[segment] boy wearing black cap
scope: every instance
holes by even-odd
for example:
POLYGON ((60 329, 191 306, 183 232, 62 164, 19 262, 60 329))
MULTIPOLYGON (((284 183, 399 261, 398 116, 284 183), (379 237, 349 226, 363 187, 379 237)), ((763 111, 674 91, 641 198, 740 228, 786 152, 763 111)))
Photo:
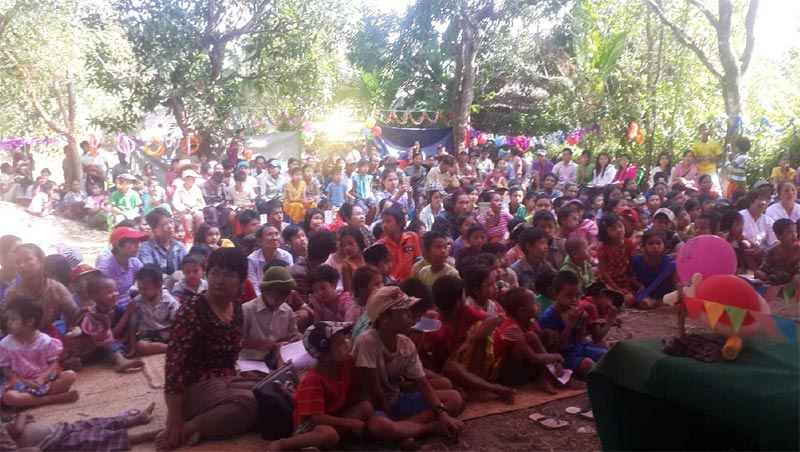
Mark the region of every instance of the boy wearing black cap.
POLYGON ((275 441, 269 445, 268 450, 298 450, 309 447, 329 449, 337 446, 343 436, 347 436, 360 438, 366 430, 366 422, 373 414, 372 406, 367 400, 354 403, 355 371, 350 342, 348 338, 352 324, 339 322, 317 322, 306 330, 303 339, 303 344, 307 352, 317 360, 317 364, 306 372, 296 391, 294 416, 295 430, 294 436, 275 441))

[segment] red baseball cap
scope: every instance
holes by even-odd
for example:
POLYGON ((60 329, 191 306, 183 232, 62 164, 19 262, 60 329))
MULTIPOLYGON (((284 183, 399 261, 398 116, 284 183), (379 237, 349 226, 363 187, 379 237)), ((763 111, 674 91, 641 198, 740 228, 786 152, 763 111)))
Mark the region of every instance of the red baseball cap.
POLYGON ((79 277, 92 274, 100 274, 101 272, 95 269, 91 266, 87 264, 80 264, 71 270, 70 277, 70 282, 75 283, 79 277))
POLYGON ((110 238, 110 243, 113 245, 117 243, 123 239, 132 239, 145 240, 149 238, 149 235, 132 228, 126 227, 120 227, 112 231, 110 238))
POLYGON ((631 208, 626 206, 618 209, 616 213, 620 216, 624 216, 631 220, 634 223, 638 223, 639 217, 638 219, 638 214, 635 210, 631 208))

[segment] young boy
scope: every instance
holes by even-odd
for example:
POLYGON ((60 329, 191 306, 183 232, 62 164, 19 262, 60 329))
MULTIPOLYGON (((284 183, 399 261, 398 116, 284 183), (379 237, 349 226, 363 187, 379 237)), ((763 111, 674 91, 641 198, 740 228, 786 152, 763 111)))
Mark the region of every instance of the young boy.
POLYGON ((539 311, 543 312, 555 303, 555 298, 554 281, 557 274, 555 271, 549 270, 540 273, 536 276, 535 283, 536 300, 540 307, 539 311))
POLYGON ((423 340, 423 346, 434 367, 434 371, 439 372, 468 391, 485 391, 493 393, 506 402, 512 403, 516 392, 510 388, 487 381, 491 374, 492 356, 486 352, 492 333, 501 321, 499 317, 487 317, 486 313, 475 307, 465 304, 464 283, 456 276, 445 276, 437 280, 433 285, 432 290, 434 301, 440 316, 441 326, 437 331, 425 333, 423 340))
POLYGON ((90 308, 94 306, 94 302, 89 295, 87 289, 88 281, 94 276, 102 274, 100 271, 95 269, 87 264, 79 264, 70 272, 70 286, 69 288, 73 295, 73 300, 81 309, 86 308, 90 308))
POLYGON ((488 238, 486 229, 482 224, 474 223, 458 238, 461 239, 465 242, 466 246, 459 249, 455 256, 456 264, 465 258, 480 253, 483 246, 487 241, 488 238))
POLYGON ((553 271, 553 268, 547 260, 548 244, 548 238, 545 232, 537 228, 529 228, 522 231, 519 236, 518 241, 520 248, 526 256, 512 264, 511 268, 516 272, 520 286, 533 290, 537 274, 547 270, 553 271))
POLYGON ((552 330, 558 337, 558 346, 564 359, 564 367, 573 371, 576 375, 581 377, 586 375, 597 361, 608 351, 585 342, 586 332, 586 312, 578 306, 580 295, 580 281, 575 273, 567 271, 561 271, 556 276, 554 282, 554 289, 556 296, 555 304, 546 309, 540 317, 540 325, 545 330, 552 330))
POLYGON ((540 211, 534 215, 532 223, 533 227, 542 230, 546 235, 548 242, 548 249, 546 259, 553 269, 560 268, 566 255, 564 247, 565 242, 565 238, 560 237, 556 237, 556 219, 550 211, 540 211))
POLYGON ((600 347, 607 348, 607 344, 603 341, 612 326, 621 326, 621 320, 617 318, 619 308, 624 304, 624 298, 621 293, 608 289, 601 281, 586 288, 584 292, 584 296, 578 305, 586 312, 587 331, 591 337, 594 344, 600 347))
POLYGON ((675 262, 665 251, 665 233, 659 229, 650 229, 643 234, 641 241, 643 253, 635 256, 630 260, 636 282, 643 287, 637 294, 634 306, 640 309, 652 309, 661 305, 663 296, 670 292, 674 291, 677 278, 675 262))
POLYGON ((131 301, 133 313, 129 321, 128 336, 128 349, 130 354, 149 355, 166 353, 171 327, 180 305, 162 286, 163 282, 163 276, 160 266, 153 264, 145 264, 137 273, 135 279, 139 294, 131 301))
POLYGON ((172 290, 173 297, 177 299, 180 304, 183 304, 190 299, 207 290, 208 286, 207 282, 204 278, 204 260, 203 256, 196 252, 192 252, 184 257, 180 264, 183 277, 180 281, 175 284, 172 290))
POLYGON ((116 189, 111 195, 109 200, 112 205, 112 213, 117 216, 116 223, 125 219, 132 219, 138 216, 139 207, 143 204, 139 195, 130 185, 137 180, 135 176, 127 173, 123 173, 117 177, 116 184, 116 189))
POLYGON ((303 259, 305 259, 308 249, 308 241, 305 231, 298 225, 294 224, 290 224, 282 231, 281 235, 285 248, 292 256, 295 262, 299 262, 303 259))
POLYGON ((342 437, 360 438, 366 433, 366 423, 373 415, 372 405, 366 401, 355 402, 354 395, 358 386, 348 333, 352 327, 350 323, 317 322, 306 330, 303 336, 303 344, 308 353, 317 360, 315 366, 306 372, 296 391, 294 417, 295 429, 294 436, 272 442, 267 449, 272 451, 289 450, 299 450, 312 447, 328 449, 333 449, 339 444, 342 437))
POLYGON ((423 247, 427 255, 427 259, 430 264, 422 268, 417 275, 417 279, 419 279, 429 287, 432 287, 435 281, 442 276, 449 275, 458 277, 458 271, 446 262, 448 255, 448 239, 443 233, 435 231, 431 231, 423 234, 423 247))
POLYGON ((653 219, 653 229, 661 230, 664 234, 664 252, 672 257, 675 257, 683 243, 678 235, 675 231, 675 215, 672 210, 666 208, 662 208, 655 212, 653 219))
POLYGON ((388 286, 394 286, 398 285, 397 281, 391 276, 392 259, 388 248, 382 243, 377 243, 365 249, 363 253, 365 262, 365 264, 374 266, 380 270, 383 277, 383 285, 388 286))
POLYGON ((511 186, 508 192, 509 198, 508 210, 512 215, 517 217, 524 218, 527 214, 527 210, 523 202, 524 198, 524 193, 523 189, 519 186, 511 186))
POLYGON ((332 174, 332 179, 325 188, 325 192, 332 205, 338 209, 351 197, 347 190, 347 183, 343 181, 341 168, 337 167, 332 174))
POLYGON ((383 237, 377 242, 383 244, 388 248, 391 258, 391 276, 399 282, 401 282, 411 276, 411 268, 417 258, 421 255, 418 236, 411 232, 402 232, 405 225, 406 217, 403 207, 398 204, 394 204, 384 210, 381 216, 383 229, 383 237))
POLYGON ((443 433, 449 436, 455 436, 463 425, 455 418, 463 408, 463 400, 458 392, 451 390, 434 390, 427 379, 414 343, 405 335, 413 325, 411 307, 419 300, 406 296, 399 287, 385 287, 373 292, 364 311, 374 326, 358 337, 354 351, 357 372, 376 411, 381 411, 385 416, 374 416, 367 421, 367 430, 371 436, 392 441, 402 441, 434 433, 443 433), (413 383, 413 389, 409 392, 407 383, 413 383))
MULTIPOLYGON (((500 295, 503 295, 503 290, 519 287, 517 275, 509 266, 507 256, 509 254, 505 243, 485 243, 481 249, 481 253, 486 253, 495 256, 498 267, 498 286, 500 289, 500 295)), ((502 300, 502 296, 498 297, 502 300)))
POLYGON ((369 164, 369 160, 363 159, 358 162, 357 169, 357 173, 351 177, 353 185, 350 194, 355 199, 356 203, 366 211, 375 204, 375 198, 372 192, 372 188, 373 176, 368 174, 369 164))
POLYGON ((578 275, 584 289, 594 283, 594 274, 592 266, 590 262, 589 247, 587 241, 580 237, 572 237, 566 240, 565 248, 568 255, 565 259, 563 264, 560 270, 572 271, 578 275))
POLYGON ((313 317, 316 322, 325 321, 341 322, 350 306, 353 302, 352 295, 348 292, 336 290, 340 275, 338 271, 329 265, 324 264, 313 270, 309 276, 309 282, 313 296, 309 297, 309 303, 313 312, 313 317))
POLYGON ((558 390, 551 384, 544 365, 552 363, 559 366, 563 364, 563 357, 558 353, 547 353, 538 336, 538 327, 535 320, 540 315, 539 305, 536 301, 533 292, 524 288, 516 288, 509 291, 506 296, 507 318, 494 332, 494 358, 493 377, 498 383, 513 386, 532 381, 536 381, 539 388, 550 394, 555 394, 558 390))
POLYGON ((784 218, 775 221, 772 226, 774 232, 779 241, 766 250, 765 256, 759 270, 754 274, 757 278, 770 284, 766 298, 768 302, 775 297, 781 286, 788 284, 795 284, 797 296, 800 300, 800 244, 796 243, 797 237, 797 227, 790 219, 784 218))

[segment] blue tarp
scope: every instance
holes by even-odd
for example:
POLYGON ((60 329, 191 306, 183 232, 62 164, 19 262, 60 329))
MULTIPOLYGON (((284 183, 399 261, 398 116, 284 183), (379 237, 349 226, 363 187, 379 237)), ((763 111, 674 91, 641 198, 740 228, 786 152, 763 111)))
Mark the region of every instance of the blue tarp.
POLYGON ((397 128, 388 126, 384 124, 380 124, 382 131, 381 137, 376 137, 373 141, 381 156, 386 156, 391 150, 398 155, 400 160, 404 160, 408 159, 408 151, 415 141, 419 141, 421 149, 426 156, 435 155, 440 144, 444 144, 449 154, 453 155, 453 147, 452 128, 446 128, 422 129, 414 128, 397 128))

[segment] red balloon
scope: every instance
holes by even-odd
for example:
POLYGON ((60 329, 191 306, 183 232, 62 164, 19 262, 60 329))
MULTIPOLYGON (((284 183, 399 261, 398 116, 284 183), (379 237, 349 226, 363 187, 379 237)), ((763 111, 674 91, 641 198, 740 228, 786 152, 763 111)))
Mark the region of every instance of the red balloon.
POLYGON ((569 145, 575 145, 578 143, 579 139, 576 134, 572 133, 569 133, 567 136, 566 140, 569 145))
POLYGON ((380 126, 375 126, 371 128, 371 132, 374 137, 378 137, 381 136, 382 132, 382 130, 380 126))
MULTIPOLYGON (((732 275, 715 275, 705 279, 698 287, 695 294, 697 299, 709 301, 725 305, 746 309, 752 311, 761 312, 761 307, 757 293, 751 285, 739 277, 732 275)), ((748 325, 756 321, 754 317, 748 313, 743 320, 742 325, 748 325)), ((726 313, 720 317, 719 322, 728 325, 732 325, 726 313)))

